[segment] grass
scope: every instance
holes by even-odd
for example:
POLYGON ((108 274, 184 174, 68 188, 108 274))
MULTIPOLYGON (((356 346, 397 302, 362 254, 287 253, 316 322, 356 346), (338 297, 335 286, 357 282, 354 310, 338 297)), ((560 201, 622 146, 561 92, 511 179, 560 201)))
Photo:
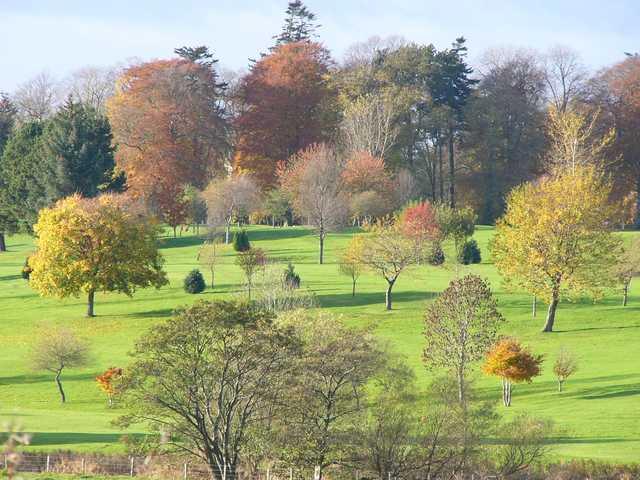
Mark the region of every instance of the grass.
MULTIPOLYGON (((298 227, 275 229, 268 227, 249 227, 251 243, 263 248, 284 265, 290 259, 301 276, 303 284, 315 292, 322 307, 341 315, 353 325, 374 324, 377 332, 415 368, 421 387, 425 388, 430 378, 421 365, 422 317, 427 302, 444 289, 454 274, 470 270, 489 279, 498 298, 500 309, 508 320, 502 332, 515 335, 537 352, 546 356, 543 375, 530 384, 515 386, 512 408, 498 407, 507 416, 525 412, 553 419, 563 432, 552 439, 557 458, 583 457, 624 462, 636 461, 640 442, 640 289, 632 287, 629 306, 622 308, 620 296, 610 296, 596 304, 587 300, 561 304, 556 321, 556 333, 541 334, 545 306, 540 305, 537 318, 531 319, 531 298, 526 295, 505 292, 495 269, 487 260, 487 244, 493 232, 492 228, 480 227, 475 235, 485 258, 482 264, 458 269, 420 266, 402 273, 394 289, 394 311, 384 310, 384 280, 369 273, 359 280, 357 297, 351 298, 350 280, 337 272, 336 257, 354 232, 347 231, 331 235, 326 242, 326 264, 317 265, 317 240, 308 229, 298 227), (568 381, 564 392, 558 394, 551 367, 561 345, 574 352, 579 358, 579 371, 568 381)), ((123 433, 110 424, 119 411, 107 408, 106 399, 96 386, 94 377, 110 366, 124 366, 134 341, 152 325, 170 316, 174 308, 201 299, 214 299, 241 293, 241 272, 234 264, 232 250, 227 251, 216 275, 217 288, 195 296, 182 292, 182 279, 197 264, 196 255, 201 239, 192 235, 179 238, 164 238, 161 244, 171 285, 158 289, 141 290, 131 298, 117 294, 98 294, 96 300, 97 318, 85 319, 85 299, 40 299, 18 275, 26 256, 33 248, 32 239, 22 234, 8 238, 9 252, 0 255, 0 418, 17 417, 34 436, 32 448, 50 450, 59 449, 111 453, 122 451, 118 439, 123 433), (90 368, 66 371, 63 378, 70 401, 61 405, 51 374, 31 371, 28 362, 29 345, 42 322, 60 322, 77 328, 93 342, 94 356, 90 368)), ((481 396, 498 402, 500 397, 499 381, 477 374, 477 384, 481 396)))

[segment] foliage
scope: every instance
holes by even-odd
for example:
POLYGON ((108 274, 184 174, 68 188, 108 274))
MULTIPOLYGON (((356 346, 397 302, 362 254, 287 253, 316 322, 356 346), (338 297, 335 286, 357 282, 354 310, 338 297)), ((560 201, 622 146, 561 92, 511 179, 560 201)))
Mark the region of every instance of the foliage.
POLYGON ((211 275, 211 288, 215 288, 215 271, 217 266, 220 262, 220 260, 222 245, 220 245, 221 240, 217 235, 213 234, 211 238, 202 244, 198 251, 197 259, 202 267, 208 269, 211 275))
POLYGON ((289 262, 285 270, 284 275, 284 281, 287 286, 292 289, 296 289, 300 288, 301 279, 299 275, 295 270, 295 268, 291 262, 289 262))
POLYGON ((252 248, 249 240, 248 233, 244 230, 240 230, 234 234, 233 241, 233 249, 237 252, 245 252, 252 248))
POLYGON ((345 188, 349 193, 354 194, 370 191, 374 191, 387 196, 391 189, 390 183, 391 175, 387 170, 383 159, 364 151, 356 151, 352 152, 345 164, 342 174, 342 179, 345 188))
POLYGON ((275 314, 300 309, 310 309, 318 306, 318 303, 313 292, 307 289, 301 288, 293 288, 282 273, 281 267, 277 265, 266 265, 261 271, 253 288, 254 294, 252 298, 260 307, 275 314))
POLYGON ((477 264, 481 263, 481 254, 480 249, 477 243, 474 239, 472 239, 465 242, 462 247, 458 258, 458 262, 465 265, 473 264, 477 264))
POLYGON ((160 286, 167 284, 166 276, 162 269, 163 260, 157 249, 158 226, 136 212, 133 207, 126 208, 124 199, 111 195, 105 195, 92 199, 83 199, 75 195, 57 202, 53 207, 44 209, 40 212, 38 222, 34 228, 37 238, 36 242, 37 250, 29 259, 29 265, 33 270, 30 276, 30 285, 43 296, 54 296, 60 298, 79 295, 83 292, 89 296, 88 315, 93 317, 93 299, 95 292, 109 292, 116 291, 131 296, 137 287, 160 286))
POLYGON ((445 205, 439 205, 436 210, 436 219, 442 235, 443 239, 453 241, 456 253, 456 258, 460 258, 460 256, 463 246, 467 241, 474 234, 477 217, 472 209, 468 207, 460 208, 455 209, 445 205))
POLYGON ((154 325, 148 333, 139 339, 132 354, 133 361, 126 369, 120 385, 123 405, 128 413, 121 420, 121 424, 128 425, 141 422, 149 427, 173 432, 168 441, 178 446, 187 454, 197 457, 208 465, 212 478, 221 479, 225 469, 227 476, 233 478, 251 437, 250 432, 266 428, 285 389, 285 382, 300 344, 291 330, 273 324, 271 315, 248 303, 223 301, 215 302, 200 301, 189 307, 180 310, 168 321, 154 325), (210 408, 212 399, 221 399, 214 408, 210 408))
POLYGON ((427 259, 428 263, 433 266, 439 266, 444 264, 446 259, 444 251, 440 242, 433 242, 431 250, 427 259))
POLYGON ((110 367, 104 372, 96 377, 96 381, 100 389, 107 395, 109 407, 113 404, 113 397, 116 392, 116 383, 118 379, 122 377, 123 373, 123 369, 118 367, 110 367))
POLYGON ((511 383, 531 382, 534 377, 540 375, 543 355, 535 355, 521 345, 516 339, 510 338, 504 338, 495 344, 487 354, 482 369, 485 374, 501 377, 503 382, 503 402, 505 406, 510 406, 511 402, 511 383))
POLYGON ((316 36, 314 32, 320 26, 312 22, 316 19, 315 14, 308 10, 301 0, 293 0, 288 3, 286 13, 286 17, 284 25, 280 34, 273 37, 276 41, 276 46, 289 43, 302 42, 307 42, 316 36))
POLYGON ((486 351, 495 340, 499 324, 505 321, 497 309, 497 303, 486 281, 475 275, 468 275, 452 281, 449 285, 427 309, 425 317, 425 327, 424 332, 426 343, 423 354, 423 361, 428 369, 444 368, 454 373, 458 383, 458 399, 461 403, 465 402, 465 378, 471 363, 482 359, 486 351))
POLYGON ((29 280, 31 273, 33 270, 29 265, 29 257, 27 257, 21 270, 21 275, 24 280, 29 280))
POLYGON ((409 203, 400 213, 397 220, 402 234, 416 243, 418 250, 424 251, 430 244, 439 242, 441 235, 440 229, 436 219, 436 211, 428 201, 409 203))
POLYGON ((333 105, 334 94, 327 81, 330 63, 328 51, 318 43, 304 41, 282 44, 256 62, 250 71, 241 81, 239 92, 243 107, 234 124, 237 134, 237 143, 234 163, 235 171, 251 173, 262 189, 275 186, 277 180, 276 169, 279 162, 286 162, 291 156, 313 144, 327 140, 337 123, 333 105))
POLYGON ((189 272, 185 278, 183 284, 184 291, 191 294, 197 294, 203 292, 206 288, 206 284, 204 278, 202 274, 199 270, 195 269, 189 272))
POLYGON ((613 208, 609 200, 611 186, 593 167, 576 167, 576 170, 563 171, 554 176, 543 178, 535 183, 527 183, 517 188, 509 195, 506 214, 497 222, 496 234, 492 246, 492 253, 496 267, 509 285, 521 288, 545 300, 550 305, 544 331, 552 331, 556 308, 561 296, 589 294, 597 298, 602 295, 603 289, 615 283, 611 266, 617 263, 620 252, 620 239, 611 234, 611 220, 613 208))
POLYGON ((347 247, 339 258, 339 271, 344 275, 350 277, 352 284, 352 297, 355 297, 356 289, 356 284, 364 269, 363 258, 363 242, 361 236, 354 235, 351 239, 347 247))
POLYGON ((289 199, 285 192, 280 189, 271 189, 266 195, 264 201, 264 208, 267 214, 271 216, 272 224, 275 227, 276 222, 285 223, 291 208, 289 199))
POLYGON ((563 385, 569 377, 573 375, 577 371, 578 367, 577 360, 573 354, 565 349, 561 348, 554 363, 553 370, 558 382, 558 391, 562 392, 563 385))
POLYGON ((41 330, 33 345, 30 355, 30 359, 34 370, 46 370, 55 374, 55 379, 63 404, 66 400, 66 395, 63 389, 61 381, 61 374, 65 368, 85 367, 89 361, 89 345, 87 341, 81 338, 71 329, 64 327, 44 326, 41 330))
POLYGON ((630 244, 623 246, 622 254, 617 263, 613 265, 613 274, 617 280, 622 285, 623 295, 623 306, 627 306, 629 288, 632 280, 635 276, 640 275, 640 239, 634 238, 630 244))
POLYGON ((236 258, 236 263, 243 271, 245 275, 248 297, 251 298, 251 291, 255 275, 257 274, 259 270, 263 269, 267 262, 267 257, 265 251, 259 248, 249 248, 251 249, 239 253, 236 258))

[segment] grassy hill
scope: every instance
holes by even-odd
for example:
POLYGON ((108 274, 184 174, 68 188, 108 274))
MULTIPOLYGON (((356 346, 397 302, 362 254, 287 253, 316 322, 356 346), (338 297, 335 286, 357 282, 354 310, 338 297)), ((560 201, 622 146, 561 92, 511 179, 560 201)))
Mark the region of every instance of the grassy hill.
MULTIPOLYGON (((111 452, 120 450, 118 439, 122 433, 109 424, 119 411, 107 408, 106 399, 96 386, 95 376, 111 366, 125 366, 131 345, 150 325, 169 316, 175 307, 193 302, 198 298, 213 299, 241 293, 241 273, 234 263, 232 250, 227 251, 217 274, 217 289, 194 296, 183 293, 182 281, 187 272, 197 266, 196 255, 201 239, 190 235, 175 239, 167 237, 161 243, 171 284, 159 290, 141 290, 132 297, 98 294, 96 300, 96 318, 84 319, 85 299, 56 300, 39 298, 19 275, 25 257, 33 248, 32 238, 20 235, 8 238, 9 252, 0 254, 0 419, 17 416, 26 429, 35 433, 32 448, 85 450, 111 452), (29 343, 41 322, 61 322, 77 328, 92 341, 95 353, 90 368, 65 372, 64 379, 69 399, 67 404, 61 404, 51 375, 32 371, 26 359, 29 343)), ((622 308, 619 296, 610 296, 595 305, 590 301, 561 304, 556 323, 557 333, 540 334, 545 312, 542 304, 536 319, 531 319, 531 298, 525 294, 506 293, 494 268, 488 260, 487 244, 493 229, 480 227, 475 235, 486 258, 480 266, 458 268, 458 273, 470 270, 489 279, 498 298, 500 309, 508 320, 502 332, 516 335, 536 352, 545 354, 547 359, 542 376, 529 385, 517 385, 514 389, 512 408, 499 408, 506 416, 525 411, 552 419, 563 430, 554 440, 558 458, 585 457, 614 461, 636 461, 640 443, 640 288, 632 287, 629 306, 622 308), (569 381, 563 394, 557 392, 551 366, 561 345, 578 355, 579 371, 569 381)), ((359 281, 357 297, 351 298, 350 280, 339 274, 335 259, 353 233, 349 231, 331 235, 326 242, 327 263, 317 266, 317 240, 309 230, 299 227, 276 229, 268 227, 250 227, 250 238, 253 245, 263 248, 284 264, 291 259, 302 278, 303 285, 315 292, 321 306, 341 315, 352 324, 374 324, 378 333, 413 366, 423 387, 430 381, 421 364, 422 318, 426 303, 442 290, 456 273, 456 268, 414 267, 401 275, 395 287, 394 310, 388 313, 384 308, 384 280, 368 273, 359 281)), ((477 374, 481 396, 501 401, 499 381, 477 374)))

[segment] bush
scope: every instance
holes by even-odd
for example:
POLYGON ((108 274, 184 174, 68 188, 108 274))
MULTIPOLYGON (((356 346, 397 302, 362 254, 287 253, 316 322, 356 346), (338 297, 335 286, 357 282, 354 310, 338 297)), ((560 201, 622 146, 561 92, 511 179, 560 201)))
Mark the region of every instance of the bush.
POLYGON ((294 266, 289 262, 284 274, 284 279, 285 285, 292 289, 296 289, 300 287, 301 280, 299 275, 295 271, 294 266))
POLYGON ((251 247, 247 232, 244 230, 235 233, 233 240, 233 247, 235 251, 239 252, 243 252, 248 251, 251 247))
POLYGON ((434 244, 428 257, 427 260, 430 265, 437 266, 444 264, 445 260, 445 255, 441 245, 439 244, 434 244))
POLYGON ((184 288, 185 292, 193 294, 201 293, 205 290, 206 286, 204 278, 200 271, 196 269, 194 269, 185 277, 184 282, 184 288))
POLYGON ((32 269, 29 265, 29 257, 26 257, 24 265, 21 270, 21 275, 23 279, 28 280, 32 271, 32 269))
POLYGON ((481 252, 478 246, 476 241, 472 239, 464 243, 458 258, 459 263, 466 265, 473 264, 477 264, 481 262, 481 252))

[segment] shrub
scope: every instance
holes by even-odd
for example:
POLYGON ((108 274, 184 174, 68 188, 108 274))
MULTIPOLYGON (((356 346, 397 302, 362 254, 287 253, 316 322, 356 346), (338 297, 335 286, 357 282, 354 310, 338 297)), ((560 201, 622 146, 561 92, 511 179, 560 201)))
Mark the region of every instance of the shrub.
POLYGON ((427 260, 430 265, 437 266, 444 264, 445 260, 445 255, 441 245, 437 243, 433 245, 433 246, 428 256, 427 260))
POLYGON ((233 240, 233 247, 235 251, 239 252, 243 252, 248 251, 251 247, 247 232, 244 230, 235 233, 233 240))
POLYGON ((28 256, 25 260, 24 266, 22 267, 21 272, 22 278, 26 280, 29 280, 30 275, 32 271, 32 269, 29 265, 29 258, 28 256))
POLYGON ((292 289, 296 289, 300 287, 301 280, 299 275, 295 272, 295 268, 290 261, 284 273, 284 279, 285 285, 292 289))
POLYGON ((196 269, 194 269, 185 277, 184 282, 184 288, 185 292, 193 294, 201 293, 205 290, 206 286, 204 278, 200 271, 196 269))
POLYGON ((466 265, 473 264, 477 264, 481 262, 481 252, 478 246, 476 241, 472 239, 464 243, 459 255, 458 259, 459 263, 466 265))

